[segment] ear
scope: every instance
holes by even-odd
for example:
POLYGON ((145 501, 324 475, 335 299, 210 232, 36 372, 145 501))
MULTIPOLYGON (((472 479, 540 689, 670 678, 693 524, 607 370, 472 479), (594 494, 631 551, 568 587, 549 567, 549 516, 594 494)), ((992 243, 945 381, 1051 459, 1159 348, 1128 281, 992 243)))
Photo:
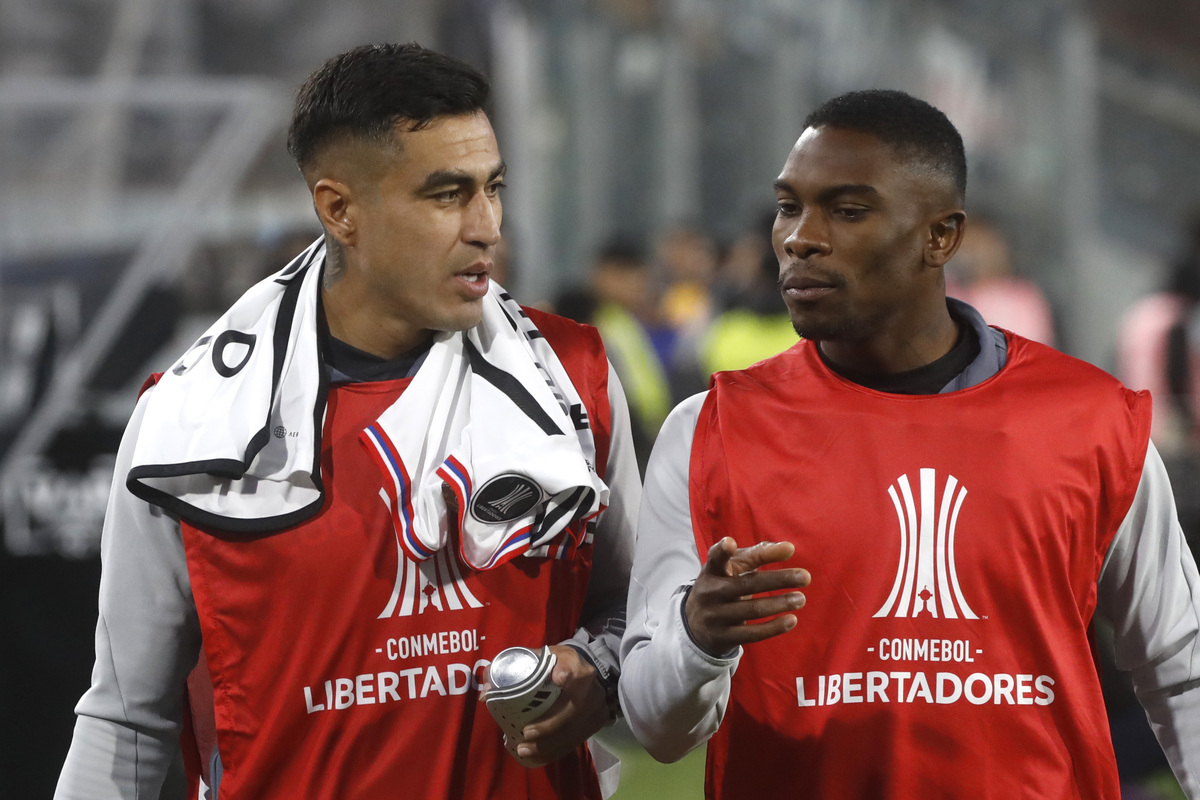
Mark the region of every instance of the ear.
POLYGON ((355 244, 357 236, 357 202, 351 189, 347 184, 328 178, 322 178, 313 185, 312 190, 315 210, 326 231, 345 247, 351 247, 355 244))
POLYGON ((924 260, 927 265, 939 268, 944 266, 952 257, 961 243, 966 221, 966 214, 961 209, 939 215, 930 225, 928 238, 925 245, 924 260))

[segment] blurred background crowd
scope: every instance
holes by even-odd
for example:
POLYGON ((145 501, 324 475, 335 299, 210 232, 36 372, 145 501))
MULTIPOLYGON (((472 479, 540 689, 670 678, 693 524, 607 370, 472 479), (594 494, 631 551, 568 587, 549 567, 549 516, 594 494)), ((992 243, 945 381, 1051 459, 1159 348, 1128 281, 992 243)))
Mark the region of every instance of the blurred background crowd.
MULTIPOLYGON (((359 43, 414 40, 471 61, 491 75, 495 89, 494 121, 509 170, 500 282, 522 301, 597 325, 629 395, 642 463, 667 412, 719 370, 743 367, 788 347, 796 340, 775 287, 772 184, 808 110, 831 95, 860 87, 902 88, 941 107, 965 136, 970 167, 967 238, 948 270, 949 291, 978 307, 988 321, 1082 357, 1155 394, 1154 438, 1172 474, 1182 520, 1194 546, 1200 535, 1200 4, 1191 0, 495 0, 0 0, 0 655, 0 798, 48 797, 69 740, 73 704, 89 681, 99 568, 99 536, 116 446, 143 378, 171 363, 247 286, 279 268, 319 233, 308 195, 283 146, 292 89, 328 56, 359 43)), ((1170 797, 1176 791, 1125 683, 1108 669, 1110 717, 1129 798, 1170 797)))

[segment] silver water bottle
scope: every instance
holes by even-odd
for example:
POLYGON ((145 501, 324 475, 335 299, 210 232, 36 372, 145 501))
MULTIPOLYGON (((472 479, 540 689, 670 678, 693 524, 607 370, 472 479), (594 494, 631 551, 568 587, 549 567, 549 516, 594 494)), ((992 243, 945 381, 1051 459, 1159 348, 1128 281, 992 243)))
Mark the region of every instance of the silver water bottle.
POLYGON ((490 713, 510 739, 520 740, 525 726, 545 713, 559 696, 560 689, 550 678, 557 659, 547 646, 539 652, 523 647, 511 647, 502 651, 492 660, 487 673, 489 687, 484 696, 485 703, 490 713))

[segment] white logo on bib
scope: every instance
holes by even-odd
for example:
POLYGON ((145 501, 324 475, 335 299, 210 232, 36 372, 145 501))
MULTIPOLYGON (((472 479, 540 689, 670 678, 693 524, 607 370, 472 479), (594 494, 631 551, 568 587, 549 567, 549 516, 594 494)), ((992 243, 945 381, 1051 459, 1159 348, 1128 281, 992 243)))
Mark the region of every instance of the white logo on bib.
MULTIPOLYGON (((469 590, 460 572, 454 556, 445 548, 440 549, 433 558, 419 563, 407 558, 397 541, 398 567, 394 588, 388 603, 377 618, 382 619, 394 616, 402 617, 425 613, 430 608, 436 611, 460 610, 465 607, 482 609, 483 605, 469 590)), ((381 490, 380 495, 390 508, 390 502, 385 491, 381 490)))
POLYGON ((959 511, 968 492, 954 476, 948 476, 939 501, 935 469, 923 467, 920 471, 919 500, 915 500, 907 474, 902 476, 887 490, 896 510, 899 523, 901 547, 898 570, 890 595, 874 616, 905 618, 927 613, 933 617, 979 619, 966 601, 959 584, 955 563, 955 535, 959 511))

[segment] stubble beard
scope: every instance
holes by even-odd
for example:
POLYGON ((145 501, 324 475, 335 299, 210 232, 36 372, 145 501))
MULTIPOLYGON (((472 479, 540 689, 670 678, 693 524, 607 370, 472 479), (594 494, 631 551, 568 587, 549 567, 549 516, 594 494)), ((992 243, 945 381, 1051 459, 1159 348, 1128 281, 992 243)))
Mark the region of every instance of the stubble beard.
POLYGON ((792 314, 791 321, 793 329, 801 338, 816 342, 829 341, 845 341, 857 338, 855 334, 859 326, 853 320, 847 319, 831 321, 800 321, 792 314))

